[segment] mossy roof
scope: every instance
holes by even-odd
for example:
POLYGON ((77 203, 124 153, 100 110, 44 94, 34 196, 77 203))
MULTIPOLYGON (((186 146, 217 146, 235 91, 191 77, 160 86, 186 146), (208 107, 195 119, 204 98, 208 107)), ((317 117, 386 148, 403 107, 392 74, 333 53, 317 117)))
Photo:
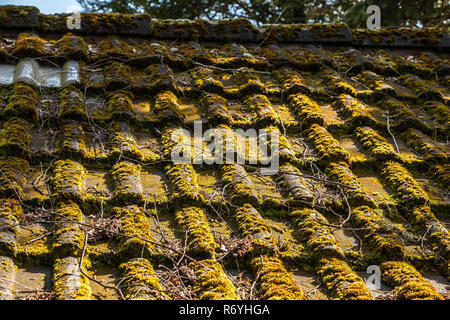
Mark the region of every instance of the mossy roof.
MULTIPOLYGON (((34 7, 0 6, 0 202, 5 204, 0 211, 0 261, 8 259, 18 266, 41 265, 53 269, 56 297, 94 298, 93 285, 77 269, 86 238, 85 225, 93 221, 119 226, 108 234, 89 231, 85 265, 95 271, 103 263, 128 279, 124 297, 149 299, 176 298, 176 293, 155 294, 155 290, 167 289, 158 266, 180 257, 159 245, 168 245, 156 230, 165 229, 175 243, 188 243, 196 259, 204 261, 194 268, 199 280, 192 285, 200 298, 239 297, 240 288, 229 275, 237 259, 241 269, 254 274, 257 297, 304 298, 307 294, 298 283, 298 272, 321 277, 326 298, 373 298, 359 274, 370 264, 391 265, 394 258, 401 261, 402 268, 391 268, 381 278, 397 297, 421 297, 420 288, 427 287, 426 299, 442 297, 426 284, 430 269, 449 277, 450 239, 448 228, 450 169, 449 156, 450 66, 448 34, 438 29, 413 29, 353 30, 344 25, 270 25, 257 28, 245 19, 217 22, 155 19, 148 15, 82 14, 82 29, 68 31, 64 15, 44 16, 34 7), (221 165, 213 162, 189 165, 173 164, 170 155, 177 141, 183 142, 191 160, 203 152, 190 144, 194 120, 200 120, 205 129, 220 130, 225 140, 244 150, 245 165, 221 165), (261 159, 248 165, 258 152, 233 130, 255 128, 281 133, 280 172, 273 176, 260 176, 261 159), (52 223, 42 223, 36 239, 20 225, 31 217, 53 212, 53 206, 73 220, 52 227, 52 223), (228 241, 235 241, 241 247, 224 255, 228 241), (420 275, 418 287, 402 273, 420 275), (69 280, 65 280, 66 270, 77 270, 69 280), (256 276, 261 269, 265 277, 256 276)), ((14 276, 15 268, 8 268, 7 277, 14 276)))

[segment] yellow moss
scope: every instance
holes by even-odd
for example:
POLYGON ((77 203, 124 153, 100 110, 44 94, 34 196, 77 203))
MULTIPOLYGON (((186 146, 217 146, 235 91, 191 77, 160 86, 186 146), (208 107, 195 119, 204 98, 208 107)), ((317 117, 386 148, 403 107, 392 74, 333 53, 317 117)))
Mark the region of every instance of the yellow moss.
POLYGON ((53 244, 53 251, 58 257, 77 256, 80 254, 84 243, 84 234, 79 223, 77 222, 82 222, 83 215, 78 205, 70 200, 65 202, 60 202, 57 207, 55 213, 55 231, 53 235, 54 239, 53 244))
POLYGON ((306 82, 299 74, 292 70, 288 69, 282 69, 281 71, 275 70, 274 72, 275 76, 279 79, 282 84, 282 88, 289 96, 298 93, 309 93, 308 86, 306 82))
POLYGON ((7 118, 14 117, 20 117, 27 120, 34 122, 37 120, 37 112, 38 94, 37 90, 33 87, 29 85, 21 83, 15 83, 12 88, 10 97, 7 105, 3 111, 3 116, 7 118))
POLYGON ((213 70, 208 68, 202 67, 197 67, 192 71, 192 75, 194 83, 199 90, 205 92, 213 92, 221 94, 224 92, 224 87, 222 83, 214 78, 214 74, 213 70))
POLYGON ((139 201, 139 202, 143 200, 143 189, 140 174, 141 170, 141 166, 127 161, 122 161, 113 166, 111 174, 114 182, 114 197, 116 201, 124 204, 133 202, 134 201, 139 201))
POLYGON ((345 94, 341 94, 335 102, 336 107, 341 110, 342 113, 349 116, 351 119, 351 124, 354 126, 368 125, 372 125, 376 124, 375 119, 371 116, 369 111, 369 107, 357 99, 349 95, 345 94))
POLYGON ((16 196, 23 197, 22 189, 26 182, 25 174, 29 171, 29 163, 25 160, 20 158, 10 157, 0 159, 0 169, 2 173, 0 176, 0 194, 3 196, 18 197, 16 196))
POLYGON ((254 185, 247 175, 246 171, 241 165, 237 164, 223 164, 222 167, 222 179, 225 184, 230 186, 227 188, 230 195, 230 199, 234 204, 238 205, 246 203, 249 203, 253 205, 257 205, 259 201, 260 197, 256 190, 254 189, 254 185))
POLYGON ((70 158, 75 158, 75 159, 87 156, 84 135, 84 131, 82 126, 79 122, 75 121, 67 121, 61 126, 60 133, 61 139, 58 144, 58 148, 61 155, 70 158))
POLYGON ((374 202, 372 198, 368 195, 367 191, 362 187, 357 178, 349 168, 347 164, 343 163, 330 163, 325 170, 326 175, 337 182, 351 187, 343 187, 347 197, 350 205, 360 205, 364 204, 367 205, 374 206, 374 202))
POLYGON ((291 218, 295 226, 295 230, 301 238, 307 242, 307 248, 314 255, 315 259, 319 259, 323 257, 343 257, 342 249, 339 247, 329 227, 327 226, 328 222, 326 218, 314 209, 304 209, 291 212, 291 218))
POLYGON ((203 260, 197 263, 193 262, 189 265, 194 271, 196 279, 194 285, 194 291, 196 291, 200 300, 237 300, 236 288, 227 276, 220 264, 214 260, 203 260))
POLYGON ((230 125, 233 123, 233 119, 226 106, 226 100, 217 94, 203 93, 200 98, 199 102, 201 106, 207 110, 208 121, 211 125, 224 124, 230 125))
POLYGON ((215 242, 208 221, 204 212, 200 207, 187 207, 176 211, 176 220, 182 229, 183 233, 187 235, 187 249, 191 254, 202 257, 210 258, 214 258, 216 249, 218 246, 215 242))
POLYGON ((141 257, 150 258, 154 252, 155 249, 153 244, 147 241, 152 241, 150 226, 147 216, 144 213, 140 207, 132 205, 124 208, 116 209, 119 213, 120 220, 122 227, 121 233, 125 235, 119 237, 119 251, 122 257, 141 257))
POLYGON ((325 123, 325 119, 323 115, 322 111, 317 103, 313 100, 307 96, 301 93, 297 93, 289 96, 288 101, 290 105, 293 109, 303 124, 304 124, 308 127, 313 124, 317 124, 323 126, 325 123))
POLYGON ((173 196, 183 201, 203 202, 205 201, 203 196, 200 192, 200 188, 197 181, 197 175, 192 165, 184 163, 178 163, 167 166, 167 170, 166 172, 168 176, 172 186, 173 196))
POLYGON ((122 274, 123 282, 122 282, 125 294, 125 298, 128 300, 151 300, 166 299, 168 298, 166 294, 162 292, 162 288, 151 264, 146 258, 136 258, 120 265, 120 269, 122 274))
POLYGON ((327 162, 342 162, 350 163, 350 155, 340 146, 338 141, 324 128, 317 124, 313 124, 309 131, 308 137, 314 145, 314 146, 320 157, 320 161, 327 162))
POLYGON ((405 245, 400 238, 393 233, 391 229, 386 227, 390 224, 384 217, 380 210, 374 210, 366 206, 362 206, 352 210, 352 221, 357 227, 361 227, 364 235, 364 239, 367 239, 370 246, 378 259, 384 260, 395 259, 400 259, 404 257, 406 248, 405 245))
POLYGON ((165 159, 171 159, 172 152, 180 152, 185 151, 190 154, 183 155, 190 159, 192 152, 190 135, 189 137, 183 129, 184 128, 174 127, 170 127, 163 130, 161 137, 161 142, 163 146, 163 155, 165 159), (174 147, 178 148, 174 150, 174 147))
POLYGON ((269 224, 263 219, 259 213, 254 207, 249 204, 245 204, 238 208, 235 213, 235 218, 238 225, 238 229, 242 237, 249 235, 265 237, 270 236, 271 232, 271 228, 269 224))
POLYGON ((30 145, 32 140, 32 136, 29 133, 30 126, 28 122, 18 118, 14 118, 10 120, 5 122, 4 122, 0 131, 0 155, 5 156, 7 155, 12 156, 22 157, 26 159, 30 158, 30 145))
POLYGON ((373 298, 363 279, 354 272, 351 269, 344 261, 336 258, 325 258, 320 260, 316 270, 321 281, 330 293, 334 299, 343 300, 372 300, 373 298))
POLYGON ((383 263, 380 267, 382 274, 382 281, 394 288, 398 299, 405 300, 443 300, 443 298, 429 282, 427 282, 417 270, 406 262, 398 261, 391 261, 383 263))
POLYGON ((89 285, 89 280, 81 272, 79 268, 79 261, 73 257, 65 257, 67 258, 55 259, 53 267, 53 273, 52 277, 53 281, 53 288, 56 295, 56 299, 61 300, 90 300, 92 291, 89 285))
POLYGON ((369 151, 371 155, 378 160, 384 161, 387 160, 399 160, 399 155, 395 151, 393 146, 383 137, 370 127, 358 127, 355 131, 356 136, 363 146, 365 148, 369 151))
POLYGON ((384 163, 381 170, 382 175, 397 194, 397 195, 406 205, 415 204, 423 204, 430 201, 427 195, 406 169, 400 164, 392 161, 387 161, 389 162, 384 163))
POLYGON ((129 119, 134 117, 135 113, 133 109, 133 105, 132 100, 133 96, 132 92, 121 90, 108 94, 108 101, 106 107, 108 111, 109 117, 113 119, 120 120, 129 119))
POLYGON ((159 121, 164 124, 175 122, 184 121, 185 117, 180 108, 177 97, 172 91, 164 91, 157 94, 156 96, 154 108, 155 113, 159 121))
POLYGON ((86 120, 86 110, 84 104, 84 97, 82 92, 77 88, 73 85, 67 85, 60 90, 60 105, 58 115, 59 117, 64 119, 79 120, 86 120))
POLYGON ((52 192, 52 196, 56 198, 73 199, 77 201, 82 201, 85 197, 85 180, 86 172, 83 166, 75 161, 69 160, 59 160, 54 163, 53 176, 49 180, 51 186, 52 192))
POLYGON ((277 115, 273 109, 270 102, 265 95, 259 94, 255 94, 257 95, 252 95, 247 98, 244 102, 253 114, 253 118, 261 125, 268 124, 276 124, 280 121, 277 115))
POLYGON ((291 274, 287 272, 280 259, 268 256, 260 256, 252 259, 250 263, 254 274, 259 276, 258 281, 260 294, 263 300, 305 300, 303 293, 294 280, 291 274))

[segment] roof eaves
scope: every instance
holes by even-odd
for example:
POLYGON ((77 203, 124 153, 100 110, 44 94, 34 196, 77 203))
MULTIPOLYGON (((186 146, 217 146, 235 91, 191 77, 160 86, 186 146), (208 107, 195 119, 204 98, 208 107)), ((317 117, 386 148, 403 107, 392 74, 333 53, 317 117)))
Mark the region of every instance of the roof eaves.
POLYGON ((80 29, 71 29, 67 21, 71 14, 44 15, 39 13, 39 8, 28 6, 0 6, 0 27, 7 29, 21 30, 31 30, 42 33, 63 33, 72 32, 76 34, 95 35, 126 35, 151 37, 157 39, 166 39, 227 42, 280 43, 306 43, 366 47, 419 48, 434 48, 446 52, 450 47, 450 36, 445 28, 385 28, 377 30, 359 29, 351 29, 345 23, 323 24, 273 24, 265 25, 259 28, 251 24, 249 20, 242 18, 227 20, 210 21, 199 19, 194 20, 178 19, 156 19, 147 14, 93 13, 80 13, 81 25, 80 29))

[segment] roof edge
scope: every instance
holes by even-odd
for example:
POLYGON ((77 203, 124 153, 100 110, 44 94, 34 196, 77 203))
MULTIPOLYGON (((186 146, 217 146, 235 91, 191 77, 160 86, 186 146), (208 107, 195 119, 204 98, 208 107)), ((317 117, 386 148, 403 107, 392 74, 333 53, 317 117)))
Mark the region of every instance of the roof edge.
POLYGON ((156 19, 147 14, 92 13, 43 15, 38 8, 31 6, 0 6, 0 28, 22 31, 33 31, 43 33, 62 33, 71 32, 76 34, 103 35, 127 35, 149 37, 156 39, 170 39, 202 41, 272 43, 305 43, 370 47, 417 48, 431 48, 446 51, 450 48, 450 36, 445 28, 385 28, 377 30, 359 29, 351 29, 345 23, 323 24, 271 24, 258 28, 245 18, 210 21, 200 19, 194 20, 186 20, 156 19))

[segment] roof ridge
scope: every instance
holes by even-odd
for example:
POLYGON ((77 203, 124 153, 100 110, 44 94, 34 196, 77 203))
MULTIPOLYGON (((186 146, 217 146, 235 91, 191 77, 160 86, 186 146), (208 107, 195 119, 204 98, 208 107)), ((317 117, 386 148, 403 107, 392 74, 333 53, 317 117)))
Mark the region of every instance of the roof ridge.
POLYGON ((448 51, 450 44, 450 36, 446 28, 430 27, 420 28, 400 27, 392 27, 375 30, 350 28, 344 23, 281 24, 267 24, 260 27, 255 26, 246 18, 210 21, 201 19, 192 20, 184 19, 156 19, 145 13, 133 14, 111 13, 80 13, 80 29, 72 28, 67 21, 73 14, 61 14, 49 15, 41 14, 38 8, 31 6, 18 6, 8 5, 0 7, 0 27, 15 30, 27 30, 48 33, 61 33, 72 32, 78 34, 107 35, 128 35, 140 37, 151 37, 157 39, 171 39, 204 41, 270 43, 310 43, 370 47, 433 48, 444 51, 448 51))

